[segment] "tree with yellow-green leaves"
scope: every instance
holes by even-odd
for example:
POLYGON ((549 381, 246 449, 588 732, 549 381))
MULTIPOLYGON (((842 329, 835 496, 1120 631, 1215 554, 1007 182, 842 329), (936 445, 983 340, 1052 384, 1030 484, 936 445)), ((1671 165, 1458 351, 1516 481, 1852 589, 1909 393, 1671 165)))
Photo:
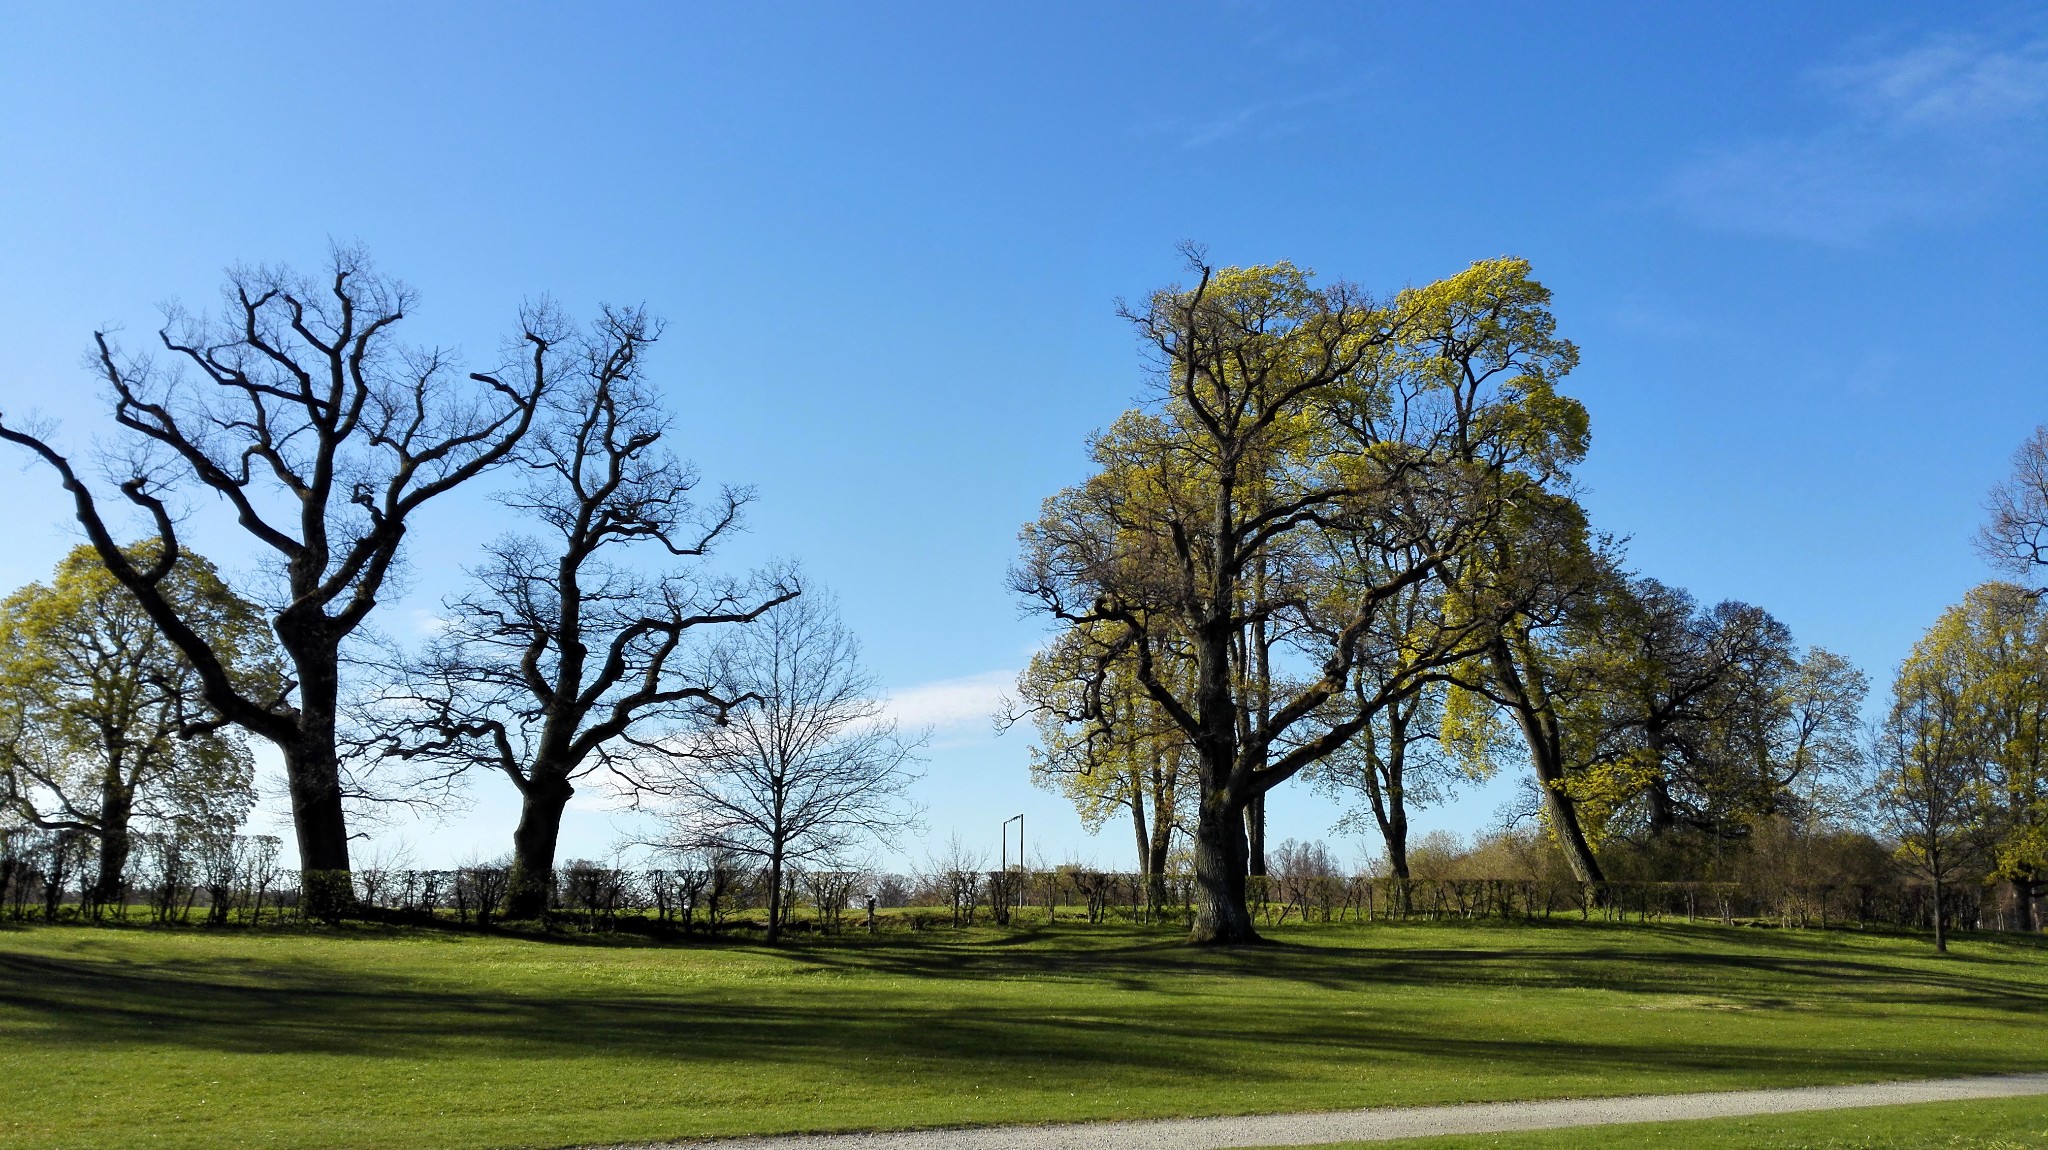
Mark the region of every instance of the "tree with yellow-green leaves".
POLYGON ((1019 710, 1033 719, 1039 741, 1030 758, 1033 784, 1062 793, 1074 806, 1091 835, 1115 819, 1129 816, 1134 836, 1138 872, 1146 876, 1149 904, 1155 908, 1166 903, 1165 872, 1176 835, 1185 835, 1192 804, 1192 766, 1186 741, 1137 682, 1128 664, 1108 667, 1100 676, 1091 674, 1085 655, 1089 644, 1065 636, 1033 657, 1017 684, 1019 710))
POLYGON ((1946 893, 1973 870, 1981 846, 1986 790, 1977 754, 1982 746, 1970 715, 1971 656, 1959 613, 1952 610, 1920 641, 1900 669, 1893 687, 1893 702, 1877 739, 1879 812, 1887 828, 1897 840, 1899 858, 1931 884, 1931 917, 1937 951, 1947 950, 1946 893))
MULTIPOLYGON (((65 557, 48 583, 30 584, 0 603, 0 804, 10 816, 44 829, 85 834, 97 843, 98 870, 85 901, 97 906, 119 898, 137 824, 152 824, 176 831, 229 832, 253 805, 251 757, 245 744, 205 702, 196 671, 87 545, 65 557)), ((270 636, 257 607, 233 593, 206 559, 188 553, 160 587, 182 618, 218 652, 243 691, 276 695, 283 690, 270 636)), ((155 561, 155 542, 125 548, 131 562, 144 567, 155 561)))
POLYGON ((1509 754, 1506 728, 1519 732, 1538 798, 1538 814, 1575 877, 1586 884, 1605 879, 1594 850, 1612 808, 1604 801, 1617 772, 1626 772, 1629 765, 1612 759, 1598 712, 1602 685, 1595 651, 1613 595, 1621 583, 1613 541, 1591 530, 1578 503, 1564 493, 1528 491, 1487 540, 1486 555, 1500 589, 1495 599, 1504 609, 1481 649, 1451 668, 1439 735, 1445 747, 1464 763, 1468 774, 1490 773, 1494 761, 1509 754))
POLYGON ((1189 748, 1196 788, 1193 832, 1197 894, 1191 941, 1220 944, 1257 938, 1245 903, 1249 857, 1245 813, 1256 799, 1341 749, 1419 682, 1482 649, 1503 614, 1508 580, 1480 543, 1536 491, 1563 490, 1588 441, 1585 410, 1555 387, 1576 362, 1576 348, 1556 335, 1547 292, 1520 259, 1485 260, 1447 279, 1379 300, 1346 283, 1320 285, 1294 265, 1214 269, 1191 250, 1194 285, 1168 287, 1125 313, 1152 363, 1153 400, 1090 441, 1095 474, 1049 499, 1040 518, 1025 528, 1013 587, 1075 645, 1087 722, 1112 722, 1101 686, 1123 667, 1189 748), (1392 620, 1402 593, 1425 584, 1442 589, 1460 604, 1410 628, 1392 620), (1246 699, 1254 627, 1265 628, 1275 671, 1263 680, 1270 698, 1246 699), (1377 669, 1362 693, 1356 675, 1366 665, 1377 669))
MULTIPOLYGON (((1989 877, 2010 883, 2023 929, 2033 929, 2032 902, 2048 875, 2048 611, 2037 596, 2011 583, 1993 582, 1975 588, 1937 620, 1901 670, 1898 690, 1940 701, 1938 717, 1954 730, 1950 740, 1969 801, 1968 843, 1989 877)), ((1926 831, 1901 839, 1908 856, 1923 865, 1931 841, 1926 831)), ((1908 791, 1910 810, 1920 811, 1928 801, 1920 792, 1908 791)))
MULTIPOLYGON (((1409 690, 1391 692, 1353 742, 1314 769, 1317 780, 1337 792, 1362 794, 1367 806, 1347 819, 1361 824, 1366 813, 1380 834, 1390 874, 1405 880, 1409 810, 1441 798, 1461 781, 1480 781, 1520 761, 1534 768, 1547 822, 1571 864, 1598 876, 1597 865, 1584 843, 1572 805, 1549 767, 1558 757, 1541 727, 1540 711, 1550 705, 1544 686, 1525 671, 1503 677, 1495 656, 1510 645, 1526 646, 1530 633, 1573 597, 1605 541, 1588 534, 1583 514, 1570 496, 1529 482, 1512 494, 1509 509, 1473 549, 1462 584, 1419 583, 1402 591, 1381 615, 1384 634, 1374 657, 1361 660, 1354 672, 1349 708, 1370 709, 1388 686, 1406 680, 1409 690), (1457 633, 1475 638, 1465 659, 1415 676, 1408 667, 1416 652, 1428 650, 1438 636, 1457 633), (1528 753, 1518 757, 1511 730, 1520 727, 1528 753)), ((1340 538, 1331 542, 1344 553, 1329 568, 1329 599, 1341 605, 1350 586, 1369 584, 1375 557, 1340 538)))

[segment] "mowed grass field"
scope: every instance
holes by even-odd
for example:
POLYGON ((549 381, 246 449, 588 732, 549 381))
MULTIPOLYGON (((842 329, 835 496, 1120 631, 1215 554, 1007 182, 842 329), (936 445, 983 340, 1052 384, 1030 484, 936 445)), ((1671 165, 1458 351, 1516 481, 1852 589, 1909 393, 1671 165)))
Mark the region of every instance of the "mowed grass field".
POLYGON ((1276 931, 1273 945, 1210 952, 1181 947, 1173 931, 1077 926, 1011 933, 939 930, 763 947, 741 942, 654 944, 626 938, 489 936, 369 927, 297 931, 10 928, 0 939, 0 1143, 24 1146, 559 1146, 750 1133, 1216 1114, 1832 1083, 2048 1069, 2048 952, 2036 940, 1966 938, 1944 959, 1919 939, 1700 925, 1571 924, 1300 927, 1276 931))

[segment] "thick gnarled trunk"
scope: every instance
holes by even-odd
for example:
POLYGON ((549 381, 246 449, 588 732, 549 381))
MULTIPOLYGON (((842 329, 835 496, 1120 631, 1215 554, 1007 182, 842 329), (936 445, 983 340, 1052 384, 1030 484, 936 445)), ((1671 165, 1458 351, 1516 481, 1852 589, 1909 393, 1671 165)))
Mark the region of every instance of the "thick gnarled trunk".
POLYGON ((279 628, 298 670, 300 710, 293 739, 279 745, 284 762, 300 864, 302 910, 308 917, 332 923, 356 907, 345 806, 336 747, 339 682, 335 644, 282 633, 292 628, 288 622, 279 628))
POLYGON ((338 769, 331 742, 287 748, 284 755, 296 840, 300 861, 302 909, 307 916, 329 922, 337 921, 355 906, 348 833, 338 769))
POLYGON ((126 897, 125 869, 131 853, 132 838, 130 829, 135 789, 126 781, 118 759, 111 765, 102 781, 101 806, 98 834, 98 864, 94 882, 85 899, 96 914, 106 907, 119 905, 126 897))
POLYGON ((1195 875, 1198 898, 1189 941, 1200 944, 1229 944, 1260 941, 1246 903, 1248 848, 1241 803, 1233 803, 1213 792, 1205 795, 1198 814, 1195 838, 1195 875))
POLYGON ((555 863, 562 816, 575 789, 566 779, 552 774, 529 781, 523 789, 521 813, 513 835, 513 856, 507 887, 505 918, 516 920, 543 918, 551 906, 555 888, 555 863))
MULTIPOLYGON (((1250 855, 1246 816, 1252 792, 1237 785, 1240 711, 1232 691, 1236 669, 1233 665, 1232 644, 1239 637, 1233 623, 1238 607, 1231 579, 1218 578, 1206 591, 1202 621, 1193 630, 1195 661, 1194 714, 1200 729, 1189 733, 1199 762, 1200 795, 1194 846, 1197 904, 1188 939, 1197 944, 1232 944, 1258 940, 1246 902, 1250 855)), ((1227 471, 1219 477, 1209 527, 1212 571, 1217 574, 1242 569, 1236 550, 1236 504, 1234 479, 1227 471)))

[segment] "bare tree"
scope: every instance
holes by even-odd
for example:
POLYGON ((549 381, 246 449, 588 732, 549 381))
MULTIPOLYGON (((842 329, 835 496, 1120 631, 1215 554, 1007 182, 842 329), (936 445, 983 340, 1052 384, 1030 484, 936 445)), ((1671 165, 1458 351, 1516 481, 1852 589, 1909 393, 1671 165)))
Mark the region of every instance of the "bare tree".
POLYGON ((554 324, 544 309, 528 310, 520 345, 531 355, 501 372, 462 374, 447 351, 400 346, 396 332, 416 301, 411 289, 374 271, 362 251, 337 248, 321 282, 272 267, 230 271, 218 318, 171 311, 158 337, 174 365, 166 370, 144 355, 124 355, 106 332, 95 333, 95 368, 111 392, 113 418, 135 447, 118 491, 150 521, 163 546, 149 561, 135 562, 121 549, 90 485, 41 432, 0 420, 0 437, 33 452, 60 475, 88 538, 105 564, 191 664, 216 715, 275 745, 284 759, 307 908, 323 918, 339 914, 352 901, 345 783, 336 738, 343 646, 375 608, 416 511, 504 460, 526 432, 544 389, 554 324), (218 498, 269 557, 271 625, 290 661, 295 680, 279 694, 253 694, 236 680, 230 660, 185 619, 165 583, 185 556, 173 492, 182 485, 218 498))
POLYGON ((701 852, 701 888, 708 928, 715 933, 721 921, 721 909, 734 899, 744 900, 746 890, 755 876, 746 856, 716 846, 701 852))
POLYGON ((466 922, 472 909, 479 927, 488 927, 502 902, 509 874, 509 864, 503 860, 484 861, 473 856, 459 866, 455 875, 453 892, 459 917, 466 922))
POLYGON ((1850 783, 1859 779, 1864 762, 1861 713, 1869 686, 1867 676, 1846 658, 1817 646, 1810 646, 1776 694, 1777 721, 1770 726, 1764 782, 1775 805, 1796 805, 1796 813, 1810 823, 1841 816, 1849 803, 1850 783))
POLYGON ((949 835, 945 843, 926 857, 923 879, 928 887, 945 895, 949 901, 954 927, 972 926, 986 875, 987 856, 985 852, 971 848, 955 832, 949 835))
POLYGON ((2037 428, 2013 454, 2011 474, 1992 489, 1984 507, 1988 517, 1979 532, 1976 543, 1980 552, 1993 566, 2023 578, 2048 565, 2048 424, 2037 428))
POLYGON ((635 553, 696 561, 737 528, 750 491, 727 487, 703 508, 693 501, 698 473, 668 450, 669 421, 643 375, 645 351, 660 329, 639 310, 607 309, 580 340, 554 343, 566 361, 548 369, 564 381, 550 396, 545 420, 518 453, 530 481, 503 501, 547 530, 545 539, 516 534, 495 542, 469 593, 448 605, 448 623, 424 659, 404 676, 405 690, 377 701, 380 719, 373 727, 387 754, 425 764, 444 781, 477 767, 500 773, 519 790, 523 805, 514 838, 506 917, 529 919, 547 910, 561 818, 577 782, 645 745, 635 736, 650 722, 676 719, 680 707, 699 707, 715 725, 739 697, 683 672, 687 640, 698 628, 748 622, 800 593, 794 575, 744 581, 702 576, 685 567, 647 575, 627 565, 635 553))
POLYGON ((745 700, 725 715, 707 714, 672 742, 667 762, 642 778, 649 790, 674 798, 672 842, 676 847, 728 852, 755 860, 765 868, 769 902, 768 941, 779 938, 784 867, 796 864, 827 866, 868 840, 887 843, 917 820, 907 796, 921 739, 905 739, 885 713, 873 680, 860 666, 858 644, 840 622, 832 600, 812 593, 769 610, 756 625, 735 632, 715 651, 716 681, 726 697, 745 700))
POLYGON ((840 930, 844 912, 856 891, 869 885, 873 877, 872 867, 842 865, 812 867, 804 873, 804 886, 817 911, 819 931, 837 934, 840 930))

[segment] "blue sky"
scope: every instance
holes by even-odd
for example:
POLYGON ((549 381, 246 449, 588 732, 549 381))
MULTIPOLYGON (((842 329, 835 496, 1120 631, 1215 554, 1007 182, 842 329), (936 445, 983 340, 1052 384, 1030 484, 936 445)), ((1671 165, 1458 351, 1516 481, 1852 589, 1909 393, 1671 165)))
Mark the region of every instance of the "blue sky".
MULTIPOLYGON (((1113 307, 1176 277, 1175 242, 1198 239, 1223 263, 1290 260, 1384 291, 1498 254, 1529 257, 1584 359, 1569 385, 1594 415, 1587 502, 1600 526, 1629 537, 1634 566, 1700 595, 1751 600, 1883 678, 1940 608, 1986 574, 1968 548, 1983 493, 2048 407, 2048 16, 2037 6, 1783 4, 1761 6, 1017 5, 647 6, 9 6, 0 13, 0 402, 9 415, 42 411, 81 449, 105 428, 80 356, 97 325, 147 338, 161 301, 211 302, 221 268, 236 261, 316 262, 330 240, 359 241, 424 294, 410 336, 489 360, 523 298, 546 293, 584 314, 603 301, 642 302, 671 322, 658 359, 687 451, 712 481, 754 483, 762 497, 732 566, 793 555, 836 591, 905 718, 937 726, 923 797, 933 832, 989 840, 1000 817, 1025 810, 1037 849, 1122 861, 1127 833, 1089 842, 1059 800, 1027 786, 1024 737, 991 735, 986 712, 1042 634, 1002 587, 1018 525, 1083 469, 1082 441, 1140 392, 1139 358, 1113 307)), ((499 522, 478 497, 441 505, 415 538, 408 595, 384 608, 384 629, 409 639, 499 522)), ((74 538, 48 475, 0 468, 8 529, 0 585, 40 578, 74 538)), ((469 814, 441 827, 390 827, 423 862, 503 849, 509 796, 486 784, 469 814)), ((1277 798, 1274 836, 1326 837, 1335 812, 1308 793, 1277 798)), ((595 800, 574 812, 564 849, 596 854, 618 831, 595 800)), ((1421 821, 1467 831, 1491 821, 1498 786, 1421 821)), ((198 528, 230 569, 239 541, 198 528)))

